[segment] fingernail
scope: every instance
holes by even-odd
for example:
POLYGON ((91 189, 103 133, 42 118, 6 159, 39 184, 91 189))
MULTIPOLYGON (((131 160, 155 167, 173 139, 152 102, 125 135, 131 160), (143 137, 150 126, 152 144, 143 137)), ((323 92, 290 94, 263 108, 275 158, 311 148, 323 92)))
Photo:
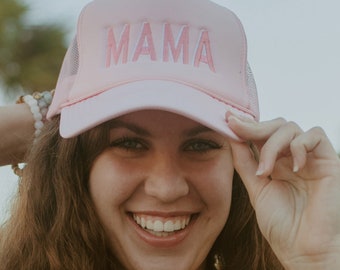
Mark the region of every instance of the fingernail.
POLYGON ((264 172, 264 164, 261 162, 258 167, 257 171, 256 172, 256 176, 262 176, 264 172))
POLYGON ((253 119, 246 117, 238 115, 235 115, 229 112, 227 112, 225 118, 226 116, 226 121, 228 124, 231 119, 236 122, 246 124, 253 124, 257 122, 253 119))
POLYGON ((299 166, 295 165, 294 164, 293 172, 296 173, 299 171, 299 166))
POLYGON ((293 172, 296 173, 299 171, 299 166, 296 160, 296 159, 293 158, 293 172))
POLYGON ((230 120, 234 121, 235 122, 240 123, 241 121, 239 118, 232 114, 228 114, 230 115, 226 115, 226 121, 229 125, 230 120))
POLYGON ((227 111, 225 115, 226 122, 229 123, 229 118, 234 115, 229 111, 227 111))

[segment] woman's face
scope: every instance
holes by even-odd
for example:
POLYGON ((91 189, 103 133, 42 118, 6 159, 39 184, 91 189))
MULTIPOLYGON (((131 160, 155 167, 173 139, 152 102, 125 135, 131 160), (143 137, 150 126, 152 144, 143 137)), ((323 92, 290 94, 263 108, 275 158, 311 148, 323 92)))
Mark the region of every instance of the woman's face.
POLYGON ((170 269, 183 270, 204 268, 204 261, 211 247, 224 226, 228 216, 231 200, 231 190, 233 174, 231 151, 228 141, 225 137, 198 123, 182 116, 164 111, 146 110, 127 114, 112 121, 110 132, 110 146, 97 157, 91 170, 89 183, 91 196, 98 216, 104 228, 113 250, 120 261, 127 269, 143 269, 147 270, 170 269))

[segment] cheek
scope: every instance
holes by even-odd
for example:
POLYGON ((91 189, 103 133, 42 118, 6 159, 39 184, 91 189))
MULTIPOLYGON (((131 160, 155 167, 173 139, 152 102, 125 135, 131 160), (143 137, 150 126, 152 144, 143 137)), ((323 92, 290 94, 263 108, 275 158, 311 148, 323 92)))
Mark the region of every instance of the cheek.
POLYGON ((200 179, 199 183, 205 187, 211 190, 216 190, 217 194, 220 188, 222 192, 223 191, 229 190, 232 184, 232 180, 234 172, 234 169, 231 157, 228 154, 217 157, 210 161, 195 165, 195 168, 188 168, 192 173, 192 178, 200 179))
POLYGON ((121 162, 114 160, 109 154, 104 152, 95 160, 91 169, 89 183, 90 194, 93 201, 96 207, 104 207, 104 206, 112 208, 118 205, 128 198, 133 192, 135 188, 136 184, 132 179, 136 178, 131 175, 131 167, 126 164, 126 162, 121 161, 121 162))
POLYGON ((201 197, 210 208, 215 210, 210 212, 218 212, 224 215, 229 212, 231 202, 233 177, 234 173, 234 169, 230 155, 225 155, 205 164, 191 169, 193 171, 192 178, 193 184, 199 193, 201 197))
POLYGON ((205 244, 212 246, 216 239, 223 229, 229 216, 232 196, 232 186, 234 170, 231 159, 225 158, 218 161, 220 162, 213 162, 204 166, 198 166, 193 177, 193 185, 199 195, 205 206, 201 216, 203 227, 201 234, 202 239, 206 231, 209 231, 209 235, 205 239, 205 244))

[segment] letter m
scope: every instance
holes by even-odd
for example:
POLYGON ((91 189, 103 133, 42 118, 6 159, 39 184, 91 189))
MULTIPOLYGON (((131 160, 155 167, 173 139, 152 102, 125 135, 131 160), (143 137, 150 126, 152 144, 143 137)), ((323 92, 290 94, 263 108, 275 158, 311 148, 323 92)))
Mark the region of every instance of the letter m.
POLYGON ((169 61, 169 56, 170 52, 168 51, 171 51, 172 56, 175 63, 177 63, 181 52, 182 50, 183 60, 183 64, 188 64, 189 62, 189 27, 187 26, 183 26, 178 37, 177 44, 175 44, 175 42, 171 28, 171 26, 168 22, 164 26, 164 36, 163 55, 163 59, 164 63, 169 61))
POLYGON ((118 46, 115 38, 113 29, 111 26, 108 30, 107 44, 106 65, 107 68, 111 66, 111 62, 113 58, 115 65, 117 65, 120 57, 122 54, 122 62, 123 64, 127 62, 128 54, 129 39, 130 33, 130 25, 126 24, 122 30, 118 46))

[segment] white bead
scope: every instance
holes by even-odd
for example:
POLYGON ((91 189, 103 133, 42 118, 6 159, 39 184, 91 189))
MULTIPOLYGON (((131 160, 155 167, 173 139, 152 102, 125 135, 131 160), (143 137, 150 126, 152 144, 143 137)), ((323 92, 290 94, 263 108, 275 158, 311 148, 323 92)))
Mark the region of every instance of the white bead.
POLYGON ((44 125, 42 121, 36 121, 34 125, 35 129, 37 130, 41 130, 43 128, 43 124, 44 125))
POLYGON ((52 95, 49 91, 44 91, 42 94, 44 99, 48 105, 50 105, 52 101, 53 96, 52 95))
POLYGON ((35 138, 39 136, 41 132, 41 130, 35 130, 35 135, 34 133, 35 137, 35 138))
POLYGON ((46 116, 48 111, 48 107, 44 108, 40 108, 42 109, 40 111, 44 119, 46 116))
POLYGON ((37 100, 30 95, 26 95, 23 99, 26 104, 30 107, 30 110, 34 119, 35 123, 34 124, 35 131, 34 136, 35 137, 34 142, 36 141, 37 136, 41 133, 41 129, 42 129, 44 124, 42 120, 43 120, 43 116, 38 105, 38 100, 37 100))
POLYGON ((34 105, 32 105, 30 109, 31 109, 32 114, 40 114, 40 111, 38 106, 34 105))
POLYGON ((48 105, 44 99, 40 99, 38 102, 39 109, 40 108, 44 108, 48 106, 48 105))
POLYGON ((42 121, 43 118, 41 113, 37 114, 33 114, 33 116, 36 122, 37 121, 42 121))
POLYGON ((37 92, 36 92, 31 95, 27 95, 23 97, 23 101, 28 105, 35 121, 34 125, 35 129, 35 137, 34 141, 36 141, 37 136, 40 134, 44 124, 44 120, 47 114, 48 108, 52 101, 53 97, 52 93, 49 91, 45 91, 41 93, 37 92))

